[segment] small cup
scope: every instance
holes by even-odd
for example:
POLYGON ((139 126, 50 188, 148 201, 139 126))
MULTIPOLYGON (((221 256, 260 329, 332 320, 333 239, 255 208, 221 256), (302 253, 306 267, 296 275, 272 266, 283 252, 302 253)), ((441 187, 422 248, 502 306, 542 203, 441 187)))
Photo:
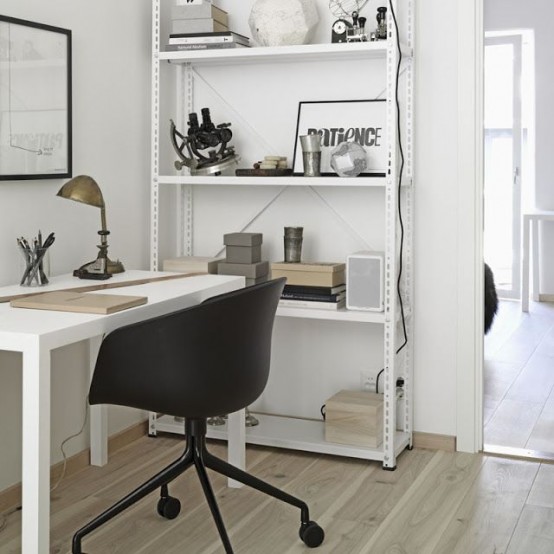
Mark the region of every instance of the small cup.
POLYGON ((303 238, 303 227, 284 227, 284 261, 290 263, 299 263, 301 260, 301 254, 303 238))

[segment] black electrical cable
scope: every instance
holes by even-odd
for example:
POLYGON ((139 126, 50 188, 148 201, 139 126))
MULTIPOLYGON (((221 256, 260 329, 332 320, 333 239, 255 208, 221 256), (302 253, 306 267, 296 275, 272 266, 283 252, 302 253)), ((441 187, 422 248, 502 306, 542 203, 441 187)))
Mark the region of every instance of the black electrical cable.
POLYGON ((375 392, 378 393, 379 393, 379 383, 380 377, 384 372, 384 368, 380 370, 377 375, 376 380, 375 392))
POLYGON ((400 72, 402 59, 402 55, 398 25, 394 9, 392 0, 389 0, 389 4, 393 21, 395 26, 396 34, 396 39, 399 57, 398 61, 395 88, 395 100, 397 112, 397 129, 399 150, 401 158, 401 162, 398 181, 398 214, 401 233, 400 234, 399 267, 397 282, 397 291, 401 313, 401 317, 404 337, 404 342, 396 351, 397 355, 407 344, 408 340, 403 302, 401 291, 401 280, 403 268, 404 229, 401 204, 401 191, 402 179, 405 162, 401 137, 400 113, 399 92, 398 94, 400 72))

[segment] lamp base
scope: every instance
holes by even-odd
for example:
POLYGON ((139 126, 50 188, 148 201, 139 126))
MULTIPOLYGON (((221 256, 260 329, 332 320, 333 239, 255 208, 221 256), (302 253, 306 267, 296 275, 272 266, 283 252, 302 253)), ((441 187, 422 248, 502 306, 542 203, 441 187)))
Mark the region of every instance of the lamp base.
POLYGON ((78 269, 74 270, 73 275, 81 279, 86 279, 103 280, 111 278, 113 274, 124 272, 123 264, 119 260, 115 261, 111 261, 109 258, 99 257, 97 259, 82 266, 78 269))

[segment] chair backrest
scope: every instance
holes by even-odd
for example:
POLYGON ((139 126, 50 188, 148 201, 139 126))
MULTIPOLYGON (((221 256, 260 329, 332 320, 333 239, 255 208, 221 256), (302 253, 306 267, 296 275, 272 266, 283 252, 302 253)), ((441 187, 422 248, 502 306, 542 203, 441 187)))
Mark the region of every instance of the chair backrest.
POLYGON ((119 328, 108 335, 101 344, 88 398, 91 404, 113 404, 190 418, 202 418, 234 412, 247 406, 257 399, 265 387, 269 374, 272 332, 277 305, 286 280, 282 278, 213 297, 196 306, 119 328))

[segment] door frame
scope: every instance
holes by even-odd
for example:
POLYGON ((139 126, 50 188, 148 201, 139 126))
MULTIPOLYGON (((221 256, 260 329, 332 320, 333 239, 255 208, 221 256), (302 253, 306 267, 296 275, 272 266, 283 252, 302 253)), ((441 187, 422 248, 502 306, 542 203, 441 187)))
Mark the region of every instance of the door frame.
POLYGON ((456 425, 457 451, 477 452, 483 449, 483 316, 484 312, 483 239, 483 90, 484 0, 457 0, 458 22, 458 145, 457 185, 458 191, 458 228, 457 277, 458 305, 456 357, 457 362, 456 375, 456 425))

